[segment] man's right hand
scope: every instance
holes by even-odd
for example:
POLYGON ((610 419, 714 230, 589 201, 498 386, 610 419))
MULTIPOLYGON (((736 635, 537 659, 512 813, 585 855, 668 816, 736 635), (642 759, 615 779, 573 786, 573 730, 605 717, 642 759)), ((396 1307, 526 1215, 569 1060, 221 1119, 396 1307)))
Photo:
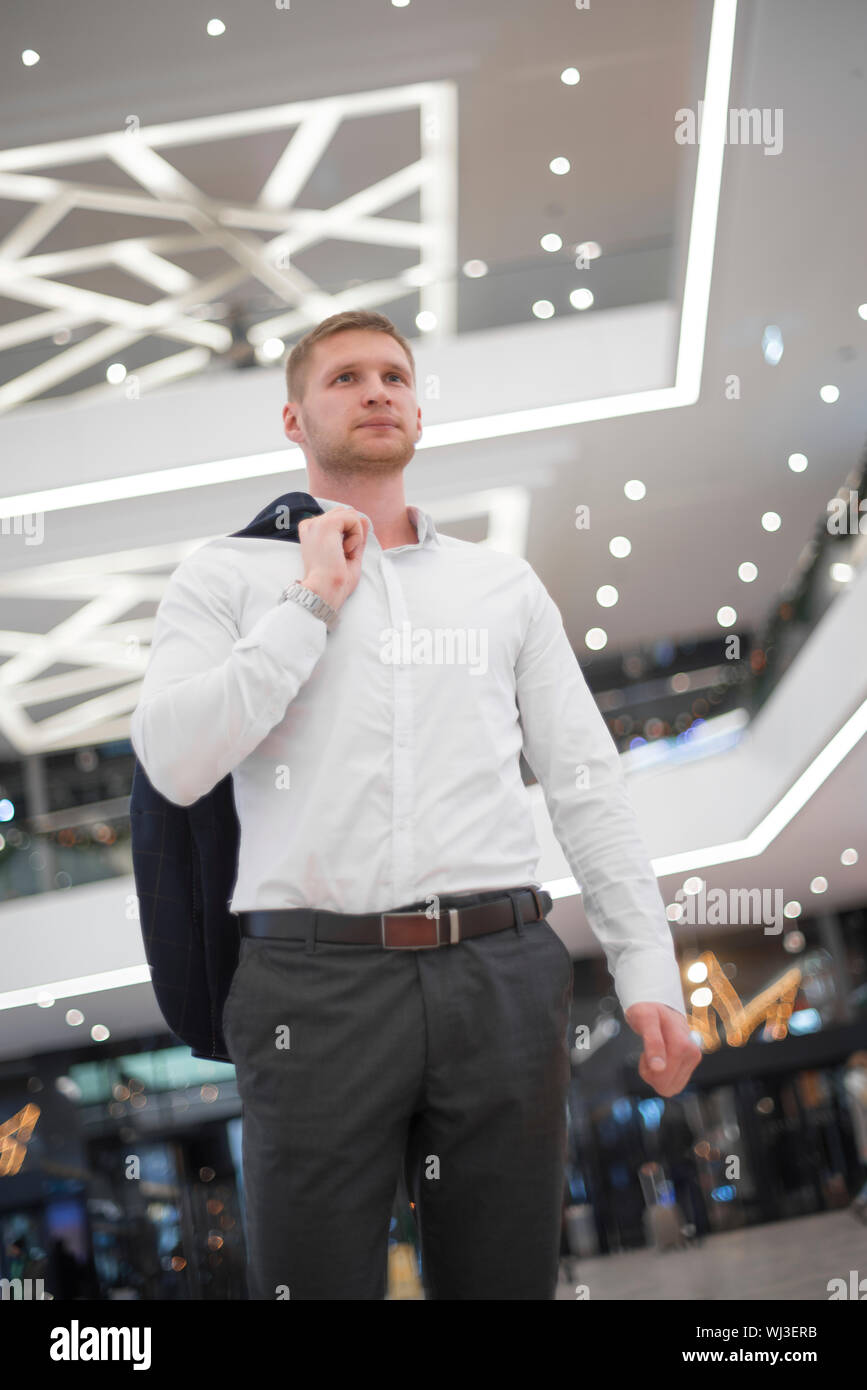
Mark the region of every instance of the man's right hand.
POLYGON ((370 525, 369 520, 350 507, 341 506, 328 509, 320 516, 303 519, 299 524, 298 531, 304 564, 303 586, 315 593, 337 611, 355 588, 360 580, 362 557, 370 525))

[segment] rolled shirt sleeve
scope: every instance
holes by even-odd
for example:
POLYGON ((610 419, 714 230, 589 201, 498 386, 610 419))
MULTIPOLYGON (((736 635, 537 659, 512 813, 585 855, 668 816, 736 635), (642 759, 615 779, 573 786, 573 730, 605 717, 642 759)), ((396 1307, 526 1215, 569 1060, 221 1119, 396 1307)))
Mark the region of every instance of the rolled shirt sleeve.
POLYGON ((172 803, 188 806, 210 791, 261 742, 284 715, 287 707, 312 672, 324 650, 328 633, 324 622, 295 603, 277 603, 241 638, 236 618, 241 580, 225 551, 204 546, 182 561, 170 578, 156 613, 149 661, 137 705, 131 717, 131 743, 153 786, 172 803))
POLYGON ((534 571, 528 566, 532 591, 531 617, 516 665, 516 692, 526 760, 541 785, 556 836, 581 891, 589 924, 603 948, 622 1009, 642 1001, 665 1003, 686 1017, 680 973, 662 899, 628 794, 617 748, 590 691, 565 632, 560 612, 534 571))

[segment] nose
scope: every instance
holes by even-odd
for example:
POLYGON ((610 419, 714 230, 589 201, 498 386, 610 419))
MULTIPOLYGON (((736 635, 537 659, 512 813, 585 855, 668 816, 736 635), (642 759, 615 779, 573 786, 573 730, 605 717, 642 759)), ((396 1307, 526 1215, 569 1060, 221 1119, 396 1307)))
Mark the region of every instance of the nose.
POLYGON ((382 381, 374 380, 365 390, 365 401, 372 402, 384 403, 390 400, 390 392, 382 381))

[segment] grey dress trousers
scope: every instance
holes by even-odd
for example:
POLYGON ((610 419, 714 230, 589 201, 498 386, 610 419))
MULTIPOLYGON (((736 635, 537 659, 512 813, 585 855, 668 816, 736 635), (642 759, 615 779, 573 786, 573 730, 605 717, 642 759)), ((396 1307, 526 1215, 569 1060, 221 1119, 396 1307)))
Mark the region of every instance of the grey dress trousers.
MULTIPOLYGON (((314 913, 307 941, 242 937, 238 964, 222 1015, 241 1100, 249 1298, 259 1300, 380 1300, 386 1296, 389 1225, 402 1162, 419 1234, 425 1299, 552 1300, 556 1289, 564 1183, 572 960, 546 919, 522 924, 514 898, 515 927, 441 947, 411 950, 316 940, 314 913)), ((504 896, 503 892, 441 897, 441 908, 466 906, 504 896)))

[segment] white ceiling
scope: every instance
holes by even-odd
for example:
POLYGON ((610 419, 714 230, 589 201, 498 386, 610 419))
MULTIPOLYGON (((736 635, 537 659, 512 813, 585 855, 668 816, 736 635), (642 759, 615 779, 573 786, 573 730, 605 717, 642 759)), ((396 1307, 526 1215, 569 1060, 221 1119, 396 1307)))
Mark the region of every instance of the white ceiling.
MULTIPOLYGON (((159 3, 135 19, 106 4, 91 4, 88 26, 38 3, 6 24, 7 53, 35 47, 42 60, 30 68, 10 63, 0 112, 15 148, 51 145, 0 164, 0 238, 10 235, 9 252, 38 257, 134 236, 181 235, 204 248, 166 247, 162 276, 161 292, 124 263, 71 270, 37 262, 29 273, 142 305, 184 285, 184 275, 208 277, 242 266, 260 244, 256 221, 214 222, 215 208, 249 207, 260 197, 290 134, 284 127, 201 142, 193 137, 130 163, 129 125, 153 126, 310 100, 315 103, 423 82, 453 82, 459 112, 455 148, 459 213, 454 257, 440 247, 438 274, 447 280, 467 257, 484 257, 493 274, 484 286, 461 281, 460 325, 464 330, 522 317, 555 272, 555 262, 538 248, 541 231, 560 231, 567 243, 593 238, 606 248, 596 279, 608 305, 664 297, 677 283, 676 229, 683 170, 693 155, 672 140, 674 108, 701 95, 710 6, 682 0, 622 3, 613 10, 571 12, 558 0, 527 5, 478 0, 471 6, 415 3, 400 11, 382 0, 354 0, 329 11, 319 7, 252 10, 236 2, 220 9, 228 31, 218 39, 205 36, 203 17, 159 3), (186 221, 75 205, 32 246, 17 247, 40 175, 56 177, 63 192, 99 186, 126 194, 161 189, 164 201, 200 203, 191 227, 186 221), (83 162, 69 163, 55 142, 96 135, 119 138, 112 163, 101 147, 83 162), (569 154, 573 172, 560 179, 547 168, 554 153, 569 154), (569 60, 580 64, 581 86, 565 87, 558 75, 569 60)), ((397 110, 340 123, 323 137, 322 155, 290 206, 328 209, 418 157, 418 121, 397 110)), ((342 239, 338 233, 293 255, 291 272, 268 269, 202 299, 229 300, 260 316, 290 302, 301 276, 330 289, 391 274, 415 261, 406 246, 385 247, 342 239)), ((59 355, 49 338, 16 345, 0 355, 0 372, 11 378, 59 355)), ((178 348, 164 334, 139 347, 121 341, 114 354, 136 369, 178 348)), ((0 259, 0 327, 22 316, 13 296, 18 268, 0 259)), ((102 378, 105 362, 98 359, 71 381, 46 386, 47 393, 82 389, 102 378)), ((430 158, 450 143, 447 114, 430 115, 437 128, 425 151, 430 158)), ((56 286, 42 283, 34 300, 22 289, 27 313, 53 308, 56 286)), ((405 297, 390 306, 400 327, 411 327, 417 303, 405 297)), ((416 217, 411 194, 388 208, 390 217, 416 217)), ((224 352, 224 336, 199 331, 203 347, 224 352)), ((447 192, 429 200, 451 222, 447 192)), ((326 317, 327 307, 313 303, 310 322, 326 317)), ((90 324, 77 327, 73 342, 95 331, 90 324)), ((280 210, 284 203, 266 196, 265 205, 280 210)))

